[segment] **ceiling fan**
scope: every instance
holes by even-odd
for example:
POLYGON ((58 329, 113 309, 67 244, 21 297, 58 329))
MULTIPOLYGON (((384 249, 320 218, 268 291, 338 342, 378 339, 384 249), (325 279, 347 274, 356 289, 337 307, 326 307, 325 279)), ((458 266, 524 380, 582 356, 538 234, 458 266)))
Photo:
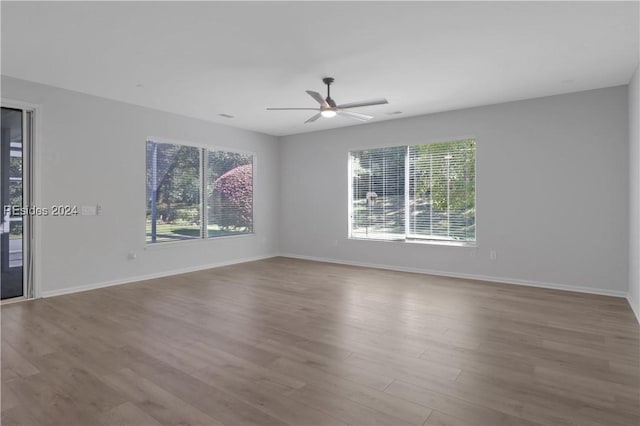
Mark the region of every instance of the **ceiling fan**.
POLYGON ((319 112, 304 122, 307 123, 313 122, 321 117, 330 118, 334 117, 338 115, 362 121, 368 121, 374 117, 346 110, 353 108, 385 104, 389 102, 384 98, 375 99, 366 101, 355 102, 337 105, 335 101, 330 96, 330 85, 334 82, 334 78, 327 77, 322 80, 327 86, 327 97, 325 99, 317 92, 307 90, 306 92, 320 104, 320 108, 267 108, 267 110, 311 110, 319 112))

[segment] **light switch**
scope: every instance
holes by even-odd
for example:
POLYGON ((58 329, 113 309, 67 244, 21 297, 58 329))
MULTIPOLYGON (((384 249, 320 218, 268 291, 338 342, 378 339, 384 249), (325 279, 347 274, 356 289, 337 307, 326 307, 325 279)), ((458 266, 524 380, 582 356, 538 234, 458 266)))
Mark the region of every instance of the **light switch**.
POLYGON ((87 206, 83 205, 81 209, 81 215, 86 216, 94 216, 97 214, 96 210, 97 210, 95 205, 91 206, 87 206))

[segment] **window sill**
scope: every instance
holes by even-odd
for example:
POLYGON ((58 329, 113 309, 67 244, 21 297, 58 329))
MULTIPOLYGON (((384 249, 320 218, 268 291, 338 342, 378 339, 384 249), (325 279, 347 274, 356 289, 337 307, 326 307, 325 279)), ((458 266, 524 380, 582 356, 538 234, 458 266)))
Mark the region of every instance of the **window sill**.
POLYGON ((386 242, 404 243, 408 244, 427 245, 441 246, 474 248, 478 247, 477 241, 442 241, 438 240, 418 239, 394 239, 374 238, 370 238, 348 237, 349 240, 358 241, 386 242))
POLYGON ((203 244, 208 244, 214 241, 231 239, 255 236, 255 232, 250 233, 246 233, 234 235, 228 235, 215 237, 205 238, 199 238, 170 241, 155 243, 151 243, 145 242, 144 250, 152 250, 161 249, 167 247, 176 247, 196 245, 203 244))

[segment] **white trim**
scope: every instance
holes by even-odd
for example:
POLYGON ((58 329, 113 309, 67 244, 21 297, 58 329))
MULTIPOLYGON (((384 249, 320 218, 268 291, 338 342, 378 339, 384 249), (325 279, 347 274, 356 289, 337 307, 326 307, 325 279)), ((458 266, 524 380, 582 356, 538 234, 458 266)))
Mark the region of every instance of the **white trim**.
POLYGON ((273 254, 237 259, 192 267, 172 270, 159 273, 150 274, 126 278, 110 281, 96 283, 64 288, 56 290, 44 291, 41 297, 45 298, 80 292, 130 283, 140 281, 165 277, 214 268, 242 263, 255 261, 275 257, 277 256, 273 254))
POLYGON ((347 151, 347 176, 346 180, 347 186, 348 191, 347 192, 348 199, 347 200, 347 205, 348 209, 347 214, 347 236, 352 236, 353 216, 353 163, 352 158, 351 151, 347 151))
MULTIPOLYGON (((43 144, 42 121, 42 117, 44 108, 43 105, 18 100, 10 98, 0 97, 0 106, 32 111, 32 131, 30 144, 31 174, 29 184, 32 190, 30 197, 30 201, 34 206, 42 206, 42 176, 38 171, 42 169, 42 157, 41 153, 43 144)), ((42 216, 31 216, 32 223, 31 230, 33 234, 30 248, 33 274, 32 277, 33 281, 32 283, 33 299, 41 297, 43 283, 41 279, 42 275, 42 265, 40 259, 42 259, 42 237, 41 239, 42 220, 42 216)))
POLYGON ((600 295, 627 298, 627 292, 620 291, 582 287, 562 284, 541 282, 511 278, 497 277, 481 275, 468 274, 419 268, 402 267, 391 265, 377 264, 365 262, 349 261, 327 258, 299 255, 287 253, 283 253, 279 256, 306 260, 356 266, 396 271, 440 276, 475 280, 542 288, 600 295))
POLYGON ((0 306, 4 306, 4 305, 28 301, 33 299, 27 299, 24 295, 22 296, 14 297, 1 300, 0 302, 0 306))
POLYGON ((630 298, 630 294, 627 294, 626 298, 630 306, 632 311, 635 315, 636 318, 639 324, 640 324, 640 306, 636 306, 630 298))
POLYGON ((627 293, 619 291, 615 291, 533 281, 510 278, 494 277, 480 275, 464 274, 418 268, 401 267, 363 262, 347 261, 336 259, 299 255, 288 253, 282 253, 244 258, 187 268, 186 268, 110 281, 60 289, 42 292, 41 297, 45 298, 86 291, 140 281, 170 276, 242 263, 256 261, 276 257, 284 257, 330 263, 396 271, 476 280, 549 289, 626 298, 640 324, 640 315, 636 310, 627 293))
MULTIPOLYGON (((222 238, 234 238, 245 235, 254 235, 256 231, 255 221, 256 201, 255 193, 256 187, 257 163, 257 153, 252 151, 239 150, 235 149, 204 145, 172 139, 148 136, 145 141, 145 158, 147 154, 146 148, 150 142, 157 144, 166 144, 186 146, 193 148, 198 148, 200 152, 199 171, 200 211, 199 215, 200 219, 200 233, 198 238, 186 238, 181 240, 169 241, 164 241, 159 244, 184 245, 185 242, 216 240, 222 238), (210 237, 208 234, 208 228, 205 228, 205 222, 208 227, 208 207, 205 195, 208 176, 209 169, 207 156, 209 152, 217 152, 217 151, 250 156, 252 161, 252 217, 251 232, 210 237)), ((146 226, 146 222, 142 232, 145 250, 149 247, 155 247, 159 242, 147 242, 146 226)), ((146 192, 145 197, 144 211, 146 212, 147 208, 146 201, 146 192)))
POLYGON ((393 242, 405 244, 431 245, 457 247, 478 248, 477 241, 451 240, 441 239, 443 240, 415 237, 391 237, 387 238, 357 237, 351 236, 347 238, 350 241, 388 242, 393 242))
POLYGON ((40 105, 21 101, 13 99, 7 98, 2 97, 0 100, 3 106, 11 108, 32 110, 40 107, 40 105))
POLYGON ((397 145, 348 149, 347 153, 348 159, 348 179, 347 184, 349 189, 348 194, 348 213, 347 217, 349 221, 347 239, 374 241, 392 241, 405 243, 412 242, 429 245, 445 245, 458 246, 477 247, 478 243, 477 235, 478 235, 478 207, 477 150, 478 140, 477 136, 464 136, 456 138, 441 139, 424 142, 408 142, 397 145), (421 239, 409 237, 408 229, 410 228, 408 224, 410 213, 408 206, 409 176, 409 147, 417 145, 428 145, 442 143, 450 143, 462 140, 474 140, 474 181, 475 225, 475 239, 467 241, 451 240, 442 240, 426 238, 421 239), (404 238, 391 239, 361 238, 352 236, 353 214, 353 187, 352 152, 357 151, 391 148, 398 148, 400 147, 406 147, 407 151, 405 155, 405 191, 404 195, 405 199, 405 215, 404 238), (441 244, 444 242, 453 244, 441 244))
MULTIPOLYGON (((477 142, 477 135, 467 134, 466 135, 451 137, 452 136, 436 137, 426 139, 419 137, 404 139, 402 138, 392 141, 381 142, 372 146, 357 147, 348 149, 349 154, 353 151, 386 148, 391 148, 404 146, 421 145, 428 145, 438 143, 442 143, 458 141, 462 140, 473 139, 477 142)), ((409 116, 404 118, 410 118, 409 116)))
POLYGON ((146 242, 143 250, 152 250, 163 249, 173 247, 180 247, 199 244, 213 244, 215 241, 233 238, 250 237, 256 235, 254 231, 250 233, 242 233, 204 238, 188 238, 172 241, 163 241, 154 243, 146 242))
POLYGON ((222 151, 239 154, 257 156, 256 152, 254 151, 228 147, 211 144, 189 141, 180 139, 161 137, 151 136, 147 136, 145 142, 145 147, 147 142, 152 142, 164 144, 180 145, 204 149, 211 151, 222 151))

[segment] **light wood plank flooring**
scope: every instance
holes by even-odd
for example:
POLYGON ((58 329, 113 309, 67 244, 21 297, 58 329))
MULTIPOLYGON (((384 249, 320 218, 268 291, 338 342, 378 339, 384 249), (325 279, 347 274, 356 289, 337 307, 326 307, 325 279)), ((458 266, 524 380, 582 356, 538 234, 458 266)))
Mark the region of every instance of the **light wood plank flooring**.
POLYGON ((639 327, 625 299, 329 264, 284 258, 266 260, 45 299, 2 306, 2 425, 281 425, 579 425, 640 425, 639 327))

